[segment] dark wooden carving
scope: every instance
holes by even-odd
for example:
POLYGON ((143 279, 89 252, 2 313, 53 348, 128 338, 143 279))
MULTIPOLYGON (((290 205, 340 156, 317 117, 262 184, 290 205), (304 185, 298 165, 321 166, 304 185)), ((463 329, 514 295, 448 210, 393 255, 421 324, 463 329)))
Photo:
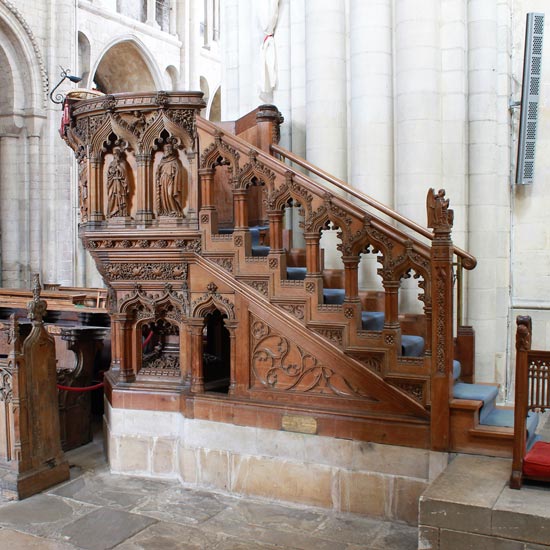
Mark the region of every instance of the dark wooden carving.
POLYGON ((40 298, 40 286, 36 275, 32 302, 28 303, 29 317, 32 322, 32 330, 22 343, 19 335, 17 319, 12 318, 9 341, 10 351, 7 357, 0 362, 0 473, 0 492, 4 497, 23 499, 69 478, 69 467, 61 449, 56 382, 55 349, 53 340, 44 327, 43 318, 46 312, 46 302, 40 298))

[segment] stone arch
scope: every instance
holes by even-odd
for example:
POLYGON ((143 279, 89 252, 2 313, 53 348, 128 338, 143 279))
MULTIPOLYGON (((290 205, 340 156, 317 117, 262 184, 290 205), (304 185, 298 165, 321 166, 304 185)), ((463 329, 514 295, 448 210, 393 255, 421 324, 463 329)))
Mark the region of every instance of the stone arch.
POLYGON ((91 51, 90 39, 82 31, 78 31, 78 54, 79 72, 85 87, 91 87, 92 83, 89 81, 90 73, 91 51))
POLYGON ((167 84, 168 82, 170 85, 170 89, 174 91, 178 90, 178 77, 179 79, 178 73, 179 75, 177 68, 172 65, 170 65, 165 68, 167 84))
POLYGON ((221 121, 221 86, 219 86, 213 95, 211 99, 208 111, 208 118, 210 121, 217 122, 221 121))
POLYGON ((13 4, 6 0, 0 0, 0 48, 3 54, 2 65, 2 73, 8 71, 8 80, 1 80, 2 90, 9 90, 13 93, 7 98, 11 105, 11 113, 28 114, 28 113, 37 114, 45 109, 49 84, 44 62, 34 34, 21 14, 13 4), (5 88, 6 83, 9 87, 5 88))
POLYGON ((101 91, 110 94, 123 92, 152 91, 163 88, 164 79, 153 57, 142 42, 133 36, 119 38, 107 45, 91 70, 92 79, 101 91))
MULTIPOLYGON (((207 106, 208 106, 210 99, 210 88, 207 80, 205 76, 200 75, 200 89, 203 93, 203 98, 207 106)), ((208 110, 206 106, 203 113, 203 117, 205 115, 208 110)))

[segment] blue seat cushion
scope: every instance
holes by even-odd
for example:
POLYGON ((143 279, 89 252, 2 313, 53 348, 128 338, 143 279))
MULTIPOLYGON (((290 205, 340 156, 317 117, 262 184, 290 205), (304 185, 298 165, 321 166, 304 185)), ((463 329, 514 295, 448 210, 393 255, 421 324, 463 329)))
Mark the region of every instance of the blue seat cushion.
POLYGON ((307 271, 306 267, 287 267, 287 279, 290 280, 304 280, 306 276, 307 272, 307 271))
POLYGON ((410 357, 421 357, 424 352, 424 340, 421 336, 411 335, 402 335, 401 337, 402 355, 410 357))
POLYGON ((267 231, 269 228, 269 226, 251 226, 253 227, 249 227, 249 232, 251 236, 251 243, 254 247, 255 246, 260 244, 260 232, 263 231, 267 231))
POLYGON ((459 379, 461 372, 461 365, 459 361, 457 360, 453 360, 453 380, 455 381, 459 379))
POLYGON ((468 383, 456 382, 453 387, 453 396, 455 399, 474 400, 482 400, 484 405, 491 403, 498 396, 498 389, 496 386, 477 384, 466 384, 468 383))
POLYGON ((374 311, 375 312, 367 311, 362 311, 361 313, 362 329, 365 330, 380 331, 383 329, 385 317, 384 312, 380 312, 374 311))
POLYGON ((270 246, 257 245, 251 247, 252 256, 268 256, 270 251, 270 246))
POLYGON ((323 298, 325 304, 334 304, 339 305, 343 304, 345 297, 345 289, 337 289, 327 288, 323 290, 323 298))

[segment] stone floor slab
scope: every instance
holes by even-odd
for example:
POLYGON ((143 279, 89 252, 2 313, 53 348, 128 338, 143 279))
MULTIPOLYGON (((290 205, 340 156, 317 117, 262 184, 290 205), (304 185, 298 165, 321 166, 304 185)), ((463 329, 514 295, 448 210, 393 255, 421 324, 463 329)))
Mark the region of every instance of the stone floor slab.
POLYGON ((106 471, 102 471, 93 475, 88 473, 49 492, 55 495, 98 506, 107 506, 124 510, 129 510, 135 507, 141 502, 147 499, 149 495, 158 493, 167 489, 172 485, 168 482, 118 475, 113 475, 106 471))
POLYGON ((178 484, 173 485, 165 490, 151 492, 137 505, 130 511, 141 514, 163 521, 188 524, 195 524, 203 522, 225 510, 232 504, 237 503, 239 499, 206 492, 187 489, 178 484))
POLYGON ((25 500, 11 502, 0 507, 0 526, 11 528, 27 533, 47 537, 51 536, 68 524, 95 509, 95 507, 45 494, 38 494, 25 500))
POLYGON ((8 529, 0 529, 0 548, 12 550, 76 550, 76 547, 70 544, 52 540, 47 540, 43 538, 31 535, 8 529))
POLYGON ((80 548, 88 550, 109 550, 157 521, 151 518, 125 512, 121 510, 105 508, 100 508, 80 518, 62 529, 59 534, 60 538, 80 548))

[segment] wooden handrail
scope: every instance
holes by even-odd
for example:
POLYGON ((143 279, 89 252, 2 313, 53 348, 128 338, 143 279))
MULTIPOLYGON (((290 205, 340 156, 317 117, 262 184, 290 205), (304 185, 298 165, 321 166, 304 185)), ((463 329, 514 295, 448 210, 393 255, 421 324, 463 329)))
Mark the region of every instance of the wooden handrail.
MULTIPOLYGON (((290 172, 304 184, 310 192, 322 195, 328 190, 322 184, 312 179, 302 172, 284 164, 276 157, 268 153, 230 133, 224 128, 217 125, 199 116, 196 119, 198 128, 214 136, 216 132, 220 132, 223 140, 228 145, 234 148, 241 153, 246 154, 251 150, 255 151, 259 159, 269 168, 280 173, 283 168, 285 172, 290 172)), ((378 229, 383 231, 392 233, 393 238, 412 241, 418 247, 417 251, 429 256, 429 246, 414 237, 403 232, 394 226, 391 226, 380 218, 374 217, 372 223, 378 225, 378 229)), ((361 216, 365 213, 362 206, 342 198, 341 201, 346 201, 348 211, 354 211, 356 215, 361 216)))
MULTIPOLYGON (((413 221, 397 213, 383 204, 351 187, 341 180, 332 176, 318 167, 316 167, 290 151, 278 145, 272 144, 271 147, 272 152, 278 154, 314 174, 372 207, 423 236, 431 240, 433 239, 433 234, 427 229, 413 221)), ((471 270, 478 264, 476 258, 460 248, 455 246, 453 250, 456 255, 462 259, 462 267, 471 270)))

